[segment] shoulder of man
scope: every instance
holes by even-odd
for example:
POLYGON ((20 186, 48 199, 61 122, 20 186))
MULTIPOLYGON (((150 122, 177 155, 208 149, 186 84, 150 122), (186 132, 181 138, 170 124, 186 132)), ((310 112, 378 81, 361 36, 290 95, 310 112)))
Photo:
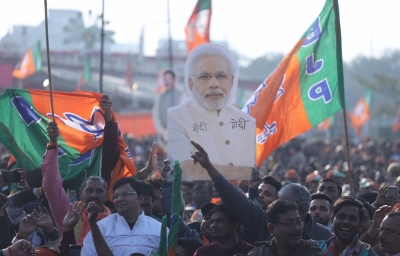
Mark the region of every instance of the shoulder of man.
POLYGON ((266 255, 273 256, 277 255, 275 251, 272 248, 270 244, 270 241, 266 241, 264 242, 255 242, 255 244, 253 244, 257 247, 253 249, 248 253, 249 256, 266 255))
POLYGON ((98 221, 97 222, 98 226, 101 227, 105 227, 111 223, 116 221, 117 219, 117 213, 112 213, 114 214, 111 214, 98 221))

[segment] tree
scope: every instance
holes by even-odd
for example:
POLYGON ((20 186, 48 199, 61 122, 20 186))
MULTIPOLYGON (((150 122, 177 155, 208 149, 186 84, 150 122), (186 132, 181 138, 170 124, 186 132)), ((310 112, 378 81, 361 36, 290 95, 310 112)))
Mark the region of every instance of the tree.
POLYGON ((384 114, 386 114, 390 116, 394 116, 397 112, 397 108, 400 104, 400 76, 391 76, 384 74, 374 74, 372 81, 367 80, 363 78, 359 78, 359 82, 363 87, 368 88, 376 92, 381 95, 384 99, 383 101, 379 101, 377 106, 375 107, 374 112, 384 114))
MULTIPOLYGON (((76 18, 70 19, 69 24, 62 29, 69 35, 64 41, 65 44, 76 43, 84 42, 85 46, 85 49, 93 49, 96 43, 101 41, 101 25, 97 23, 101 20, 101 14, 94 20, 94 24, 86 28, 83 22, 82 14, 79 12, 76 18)), ((110 30, 104 30, 104 42, 109 43, 114 43, 113 36, 115 33, 110 30)), ((91 19, 91 11, 89 11, 89 19, 91 19)))

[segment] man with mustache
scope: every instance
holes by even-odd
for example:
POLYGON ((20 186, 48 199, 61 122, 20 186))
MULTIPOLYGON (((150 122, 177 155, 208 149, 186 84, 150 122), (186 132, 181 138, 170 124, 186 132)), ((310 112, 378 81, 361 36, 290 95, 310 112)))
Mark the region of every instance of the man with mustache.
POLYGON ((291 201, 278 199, 270 204, 267 209, 267 213, 266 213, 268 221, 267 228, 273 237, 272 240, 263 243, 263 245, 252 250, 248 255, 251 256, 267 256, 290 255, 307 255, 312 256, 317 255, 321 255, 317 249, 312 249, 308 243, 301 239, 304 225, 299 214, 297 204, 291 201))
POLYGON ((377 255, 370 245, 362 242, 358 238, 358 233, 361 226, 364 213, 364 209, 361 202, 351 197, 345 196, 338 199, 333 206, 332 216, 331 218, 333 226, 334 236, 330 239, 320 242, 320 246, 322 249, 322 254, 325 256, 337 255, 344 256, 373 256, 377 255))
POLYGON ((210 231, 212 237, 216 242, 208 244, 198 248, 194 256, 228 256, 238 254, 245 254, 252 250, 255 247, 247 243, 238 239, 238 233, 240 225, 237 219, 231 214, 226 206, 222 204, 216 206, 211 210, 210 231))
POLYGON ((328 225, 330 221, 330 218, 332 210, 332 200, 327 194, 321 193, 315 193, 311 195, 311 205, 309 210, 309 214, 313 217, 316 222, 322 225, 329 227, 328 225))
POLYGON ((388 214, 383 220, 380 227, 379 232, 380 250, 385 253, 389 256, 400 256, 400 212, 394 212, 388 214))
POLYGON ((179 160, 183 171, 183 180, 207 180, 208 176, 205 170, 199 165, 194 165, 191 159, 190 152, 194 152, 195 148, 191 145, 190 140, 201 141, 205 148, 210 154, 210 160, 228 179, 233 176, 249 178, 255 163, 255 119, 232 105, 234 95, 238 81, 238 65, 229 50, 222 45, 214 44, 202 44, 195 48, 189 55, 186 63, 185 74, 186 88, 190 98, 180 105, 168 109, 168 155, 174 160, 179 160))
POLYGON ((143 201, 144 190, 141 181, 129 178, 121 178, 114 183, 113 188, 113 196, 112 196, 117 213, 112 214, 102 220, 97 222, 96 218, 100 210, 97 204, 92 202, 88 206, 88 222, 90 226, 90 231, 85 237, 81 254, 82 256, 103 255, 130 255, 133 253, 141 253, 148 256, 152 250, 158 251, 161 237, 160 238, 161 223, 154 219, 145 215, 140 206, 143 201))

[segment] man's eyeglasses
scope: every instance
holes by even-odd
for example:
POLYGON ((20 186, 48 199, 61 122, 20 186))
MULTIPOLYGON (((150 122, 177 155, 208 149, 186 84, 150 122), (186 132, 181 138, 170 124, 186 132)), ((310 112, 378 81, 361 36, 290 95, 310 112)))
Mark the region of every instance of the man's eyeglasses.
POLYGON ((381 233, 388 235, 395 236, 400 234, 400 232, 392 232, 388 230, 383 230, 379 228, 376 229, 376 230, 379 234, 383 234, 381 233))
POLYGON ((112 199, 115 200, 116 200, 121 196, 122 198, 126 198, 127 197, 131 194, 136 194, 136 192, 131 192, 125 191, 121 193, 115 193, 112 195, 112 199))
POLYGON ((296 221, 294 222, 272 222, 275 224, 279 224, 284 226, 288 228, 291 228, 289 227, 293 228, 298 227, 303 228, 304 224, 303 221, 296 221))
POLYGON ((209 74, 194 75, 193 77, 195 77, 200 83, 205 84, 209 82, 212 78, 214 76, 220 84, 221 83, 227 83, 230 77, 232 77, 232 76, 222 73, 221 73, 213 75, 209 74))

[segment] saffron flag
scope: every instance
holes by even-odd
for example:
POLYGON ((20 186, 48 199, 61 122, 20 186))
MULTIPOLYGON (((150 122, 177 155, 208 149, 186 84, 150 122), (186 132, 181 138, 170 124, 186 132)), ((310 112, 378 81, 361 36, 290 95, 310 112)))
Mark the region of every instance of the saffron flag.
POLYGON ((334 120, 334 116, 331 116, 331 117, 324 120, 324 121, 317 125, 317 130, 321 131, 325 131, 329 130, 329 129, 333 124, 334 120))
POLYGON ((357 134, 358 137, 361 137, 361 128, 370 118, 370 112, 371 96, 371 92, 370 90, 366 90, 366 91, 356 104, 352 111, 349 114, 350 121, 357 134))
POLYGON ((168 237, 168 256, 175 256, 176 252, 177 242, 178 237, 179 223, 180 216, 179 214, 181 205, 181 195, 180 186, 182 179, 182 170, 180 166, 179 161, 175 160, 174 163, 174 176, 172 192, 172 205, 171 210, 170 231, 168 237))
POLYGON ((301 37, 292 50, 284 58, 274 71, 259 87, 245 105, 242 110, 256 118, 256 163, 258 167, 266 157, 279 146, 296 136, 310 129, 337 112, 344 107, 343 64, 342 60, 339 12, 337 0, 327 0, 322 11, 315 21, 301 37))
POLYGON ((87 55, 85 55, 84 58, 84 65, 82 69, 80 77, 78 82, 76 91, 78 92, 82 90, 81 89, 87 82, 91 80, 91 70, 90 57, 87 55))
MULTIPOLYGON (((58 158, 60 172, 63 179, 63 187, 69 189, 79 189, 83 179, 92 175, 100 175, 102 154, 103 130, 105 122, 105 116, 99 105, 101 93, 85 92, 77 93, 53 92, 54 106, 54 115, 60 131, 58 158)), ((49 140, 46 129, 48 124, 52 119, 49 92, 38 90, 6 89, 4 93, 0 95, 0 140, 10 151, 21 168, 30 171, 41 166, 46 147, 49 140)), ((121 151, 120 160, 117 164, 112 175, 110 185, 119 178, 133 175, 136 171, 135 167, 127 146, 119 135, 119 143, 121 151)))
POLYGON ((28 49, 22 58, 17 64, 12 73, 12 76, 19 79, 24 79, 37 72, 41 70, 42 69, 42 65, 41 50, 40 41, 37 41, 28 49))
POLYGON ((400 107, 399 105, 397 112, 396 118, 394 124, 392 128, 392 133, 396 133, 400 128, 400 107))
POLYGON ((191 16, 185 29, 187 48, 189 54, 197 45, 210 42, 209 36, 211 13, 211 0, 198 0, 196 5, 191 16))

